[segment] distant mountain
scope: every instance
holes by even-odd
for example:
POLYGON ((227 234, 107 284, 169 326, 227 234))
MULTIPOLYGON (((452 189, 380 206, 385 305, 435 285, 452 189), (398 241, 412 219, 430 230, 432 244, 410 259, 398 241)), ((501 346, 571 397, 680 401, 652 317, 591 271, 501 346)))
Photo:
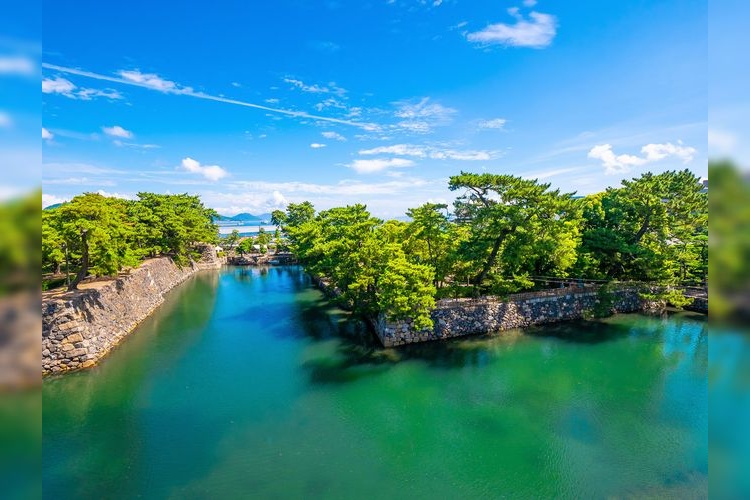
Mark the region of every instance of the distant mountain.
POLYGON ((250 213, 241 213, 231 217, 231 220, 238 221, 266 221, 271 219, 271 213, 265 213, 257 215, 254 215, 250 213))
POLYGON ((220 222, 268 222, 272 217, 270 213, 264 213, 256 215, 249 213, 242 213, 232 216, 220 216, 214 220, 220 222))
POLYGON ((63 203, 56 203, 58 204, 53 204, 48 206, 43 209, 45 210, 52 210, 57 208, 63 205, 63 203))

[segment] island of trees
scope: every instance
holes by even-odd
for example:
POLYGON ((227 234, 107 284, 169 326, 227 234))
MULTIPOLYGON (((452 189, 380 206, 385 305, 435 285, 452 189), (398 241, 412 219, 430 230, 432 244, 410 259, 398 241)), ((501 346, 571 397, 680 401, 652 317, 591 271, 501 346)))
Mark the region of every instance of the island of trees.
POLYGON ((606 281, 637 281, 660 285, 664 297, 677 306, 687 302, 675 285, 705 283, 708 266, 708 223, 707 198, 697 177, 687 170, 657 174, 647 173, 598 194, 582 197, 552 189, 550 184, 509 175, 461 173, 449 179, 449 188, 458 194, 451 211, 447 205, 430 203, 408 210, 409 222, 374 218, 363 203, 316 212, 312 203, 289 204, 286 212, 274 211, 273 220, 282 225, 290 249, 310 273, 326 279, 340 292, 339 300, 358 313, 369 317, 383 311, 392 319, 411 318, 418 329, 432 327, 430 314, 437 298, 500 295, 534 289, 536 277, 586 278, 606 281))
MULTIPOLYGON (((273 211, 272 223, 282 230, 273 235, 262 231, 254 240, 231 233, 224 241, 239 254, 272 247, 291 250, 308 272, 326 281, 340 292, 338 300, 360 315, 373 316, 383 311, 392 319, 411 318, 418 329, 431 327, 430 312, 439 298, 506 294, 534 289, 539 277, 645 282, 660 285, 674 305, 683 303, 676 285, 705 283, 708 269, 708 221, 707 198, 697 177, 687 170, 658 174, 647 173, 600 193, 581 197, 552 188, 550 184, 509 175, 461 173, 449 179, 449 188, 458 194, 452 206, 430 203, 408 210, 409 222, 374 218, 363 203, 316 212, 311 202, 289 204, 285 211, 273 211)), ((197 196, 140 193, 135 201, 109 198, 96 194, 84 194, 55 209, 42 212, 43 271, 59 275, 63 268, 76 270, 68 288, 74 289, 86 275, 111 275, 148 257, 167 254, 181 264, 188 261, 196 243, 217 243, 216 212, 204 206, 197 196)))

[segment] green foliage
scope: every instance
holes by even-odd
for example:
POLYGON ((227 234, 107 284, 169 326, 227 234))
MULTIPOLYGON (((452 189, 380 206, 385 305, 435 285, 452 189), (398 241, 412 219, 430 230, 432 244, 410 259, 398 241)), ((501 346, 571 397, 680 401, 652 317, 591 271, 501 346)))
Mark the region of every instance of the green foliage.
POLYGON ((612 315, 614 310, 615 294, 614 295, 615 289, 611 283, 607 283, 600 286, 597 292, 596 306, 593 309, 593 316, 597 318, 604 318, 612 315))
POLYGON ((509 175, 463 173, 450 178, 449 189, 464 191, 454 203, 456 222, 469 228, 469 235, 459 250, 463 260, 474 273, 471 279, 477 293, 490 291, 496 283, 503 283, 530 274, 541 275, 545 274, 562 275, 574 263, 579 240, 579 228, 580 211, 570 194, 562 194, 557 190, 550 190, 550 185, 509 175))
POLYGON ((449 221, 447 213, 447 205, 443 204, 426 203, 420 207, 408 210, 407 214, 412 220, 408 227, 408 239, 407 243, 410 255, 414 256, 415 262, 422 262, 431 266, 434 271, 433 283, 436 288, 442 288, 451 271, 456 255, 456 251, 461 240, 455 226, 449 221))
POLYGON ((711 184, 709 202, 712 219, 711 225, 712 235, 709 245, 711 256, 709 263, 709 271, 712 280, 710 289, 711 311, 711 318, 719 318, 732 314, 736 308, 744 306, 747 312, 748 283, 750 283, 750 183, 747 178, 743 178, 735 166, 727 161, 709 164, 709 176, 711 184))
POLYGON ((272 236, 268 233, 267 233, 263 227, 261 227, 258 234, 255 239, 255 243, 263 247, 267 247, 272 240, 272 236))
POLYGON ((434 270, 428 265, 410 263, 401 251, 397 256, 389 261, 380 279, 380 287, 378 299, 379 310, 385 311, 390 319, 413 319, 413 325, 417 330, 431 328, 433 323, 429 313, 435 306, 435 289, 431 283, 434 270))
POLYGON ((646 173, 636 179, 623 181, 621 188, 608 188, 605 192, 583 198, 580 203, 583 215, 582 244, 575 270, 577 274, 589 277, 607 279, 624 279, 670 283, 702 281, 705 277, 708 263, 707 240, 707 196, 702 193, 698 178, 688 171, 670 171, 657 175, 646 173))
POLYGON ((179 263, 186 263, 191 257, 195 244, 200 242, 211 243, 218 241, 218 231, 212 219, 217 213, 204 207, 198 197, 186 195, 160 195, 140 192, 138 201, 131 201, 107 197, 94 193, 85 193, 52 210, 44 211, 42 215, 42 269, 51 272, 60 272, 66 253, 71 269, 78 269, 72 288, 89 273, 97 276, 114 275, 123 268, 137 265, 143 257, 169 254, 179 263))
POLYGON ((253 244, 253 238, 245 238, 240 242, 236 248, 236 252, 242 255, 254 252, 253 244))
POLYGON ((271 212, 271 224, 279 227, 283 225, 286 221, 286 213, 283 211, 278 209, 271 212))
MULTIPOLYGON (((608 280, 639 280, 662 284, 666 299, 678 307, 684 300, 671 284, 704 279, 708 264, 707 200, 696 177, 685 171, 647 174, 601 193, 580 199, 550 188, 549 184, 508 175, 462 173, 450 178, 449 189, 462 192, 455 201, 452 215, 445 204, 428 203, 407 212, 411 222, 374 219, 363 204, 327 209, 317 215, 311 203, 290 204, 285 214, 274 214, 274 221, 281 223, 290 249, 312 274, 328 278, 341 293, 339 300, 365 316, 384 313, 391 319, 412 319, 417 328, 430 327, 430 313, 436 297, 457 297, 487 293, 501 296, 534 288, 534 276, 601 278, 608 280)), ((608 285, 599 291, 599 305, 589 314, 602 317, 611 313, 614 297, 608 285)))
POLYGON ((240 234, 238 230, 234 229, 227 236, 222 239, 221 243, 226 249, 230 249, 236 246, 240 239, 240 234))
POLYGON ((153 256, 163 254, 171 255, 179 264, 184 264, 192 257, 191 250, 197 242, 216 243, 218 239, 218 229, 214 222, 218 215, 214 210, 204 207, 199 197, 185 194, 175 195, 163 195, 151 193, 138 193, 139 201, 132 204, 131 214, 137 226, 136 248, 141 256, 153 256))
POLYGON ((284 231, 287 235, 290 248, 311 274, 327 277, 341 292, 339 300, 359 314, 373 316, 382 311, 392 318, 413 318, 422 328, 431 326, 429 312, 434 306, 433 268, 409 261, 403 247, 409 225, 398 221, 383 222, 371 216, 364 205, 359 204, 327 210, 315 215, 311 204, 289 205, 284 231))
MULTIPOLYGON (((33 288, 39 278, 40 247, 39 242, 40 233, 41 191, 36 191, 26 196, 0 204, 0 262, 0 296, 23 289, 33 288)), ((45 251, 51 252, 48 246, 45 251)))

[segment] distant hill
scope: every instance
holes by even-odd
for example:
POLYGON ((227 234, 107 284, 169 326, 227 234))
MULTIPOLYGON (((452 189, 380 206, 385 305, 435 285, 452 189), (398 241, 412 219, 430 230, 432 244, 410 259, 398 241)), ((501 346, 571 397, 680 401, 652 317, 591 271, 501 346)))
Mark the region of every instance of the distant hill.
POLYGON ((58 204, 53 204, 48 206, 43 209, 45 210, 52 210, 57 208, 63 205, 63 203, 56 203, 58 204))
POLYGON ((264 213, 256 215, 249 213, 242 213, 232 216, 220 216, 215 220, 219 222, 264 222, 268 222, 272 217, 270 213, 264 213))

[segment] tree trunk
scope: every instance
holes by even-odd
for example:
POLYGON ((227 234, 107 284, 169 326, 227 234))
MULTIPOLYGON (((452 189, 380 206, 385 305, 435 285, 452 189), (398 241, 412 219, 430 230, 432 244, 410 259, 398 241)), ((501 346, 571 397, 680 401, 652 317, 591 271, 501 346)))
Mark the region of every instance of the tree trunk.
POLYGON ((474 285, 478 287, 483 282, 496 260, 498 252, 504 238, 505 237, 500 237, 495 240, 491 253, 488 259, 485 263, 481 271, 474 279, 474 285))
POLYGON ((648 230, 650 225, 650 220, 651 212, 647 213, 647 214, 641 227, 634 237, 633 243, 635 244, 639 243, 641 239, 645 234, 648 230))
POLYGON ((78 284, 86 277, 88 273, 89 261, 89 254, 87 240, 87 234, 86 230, 81 232, 82 252, 82 256, 81 267, 78 272, 74 280, 68 287, 68 291, 77 290, 78 284))

